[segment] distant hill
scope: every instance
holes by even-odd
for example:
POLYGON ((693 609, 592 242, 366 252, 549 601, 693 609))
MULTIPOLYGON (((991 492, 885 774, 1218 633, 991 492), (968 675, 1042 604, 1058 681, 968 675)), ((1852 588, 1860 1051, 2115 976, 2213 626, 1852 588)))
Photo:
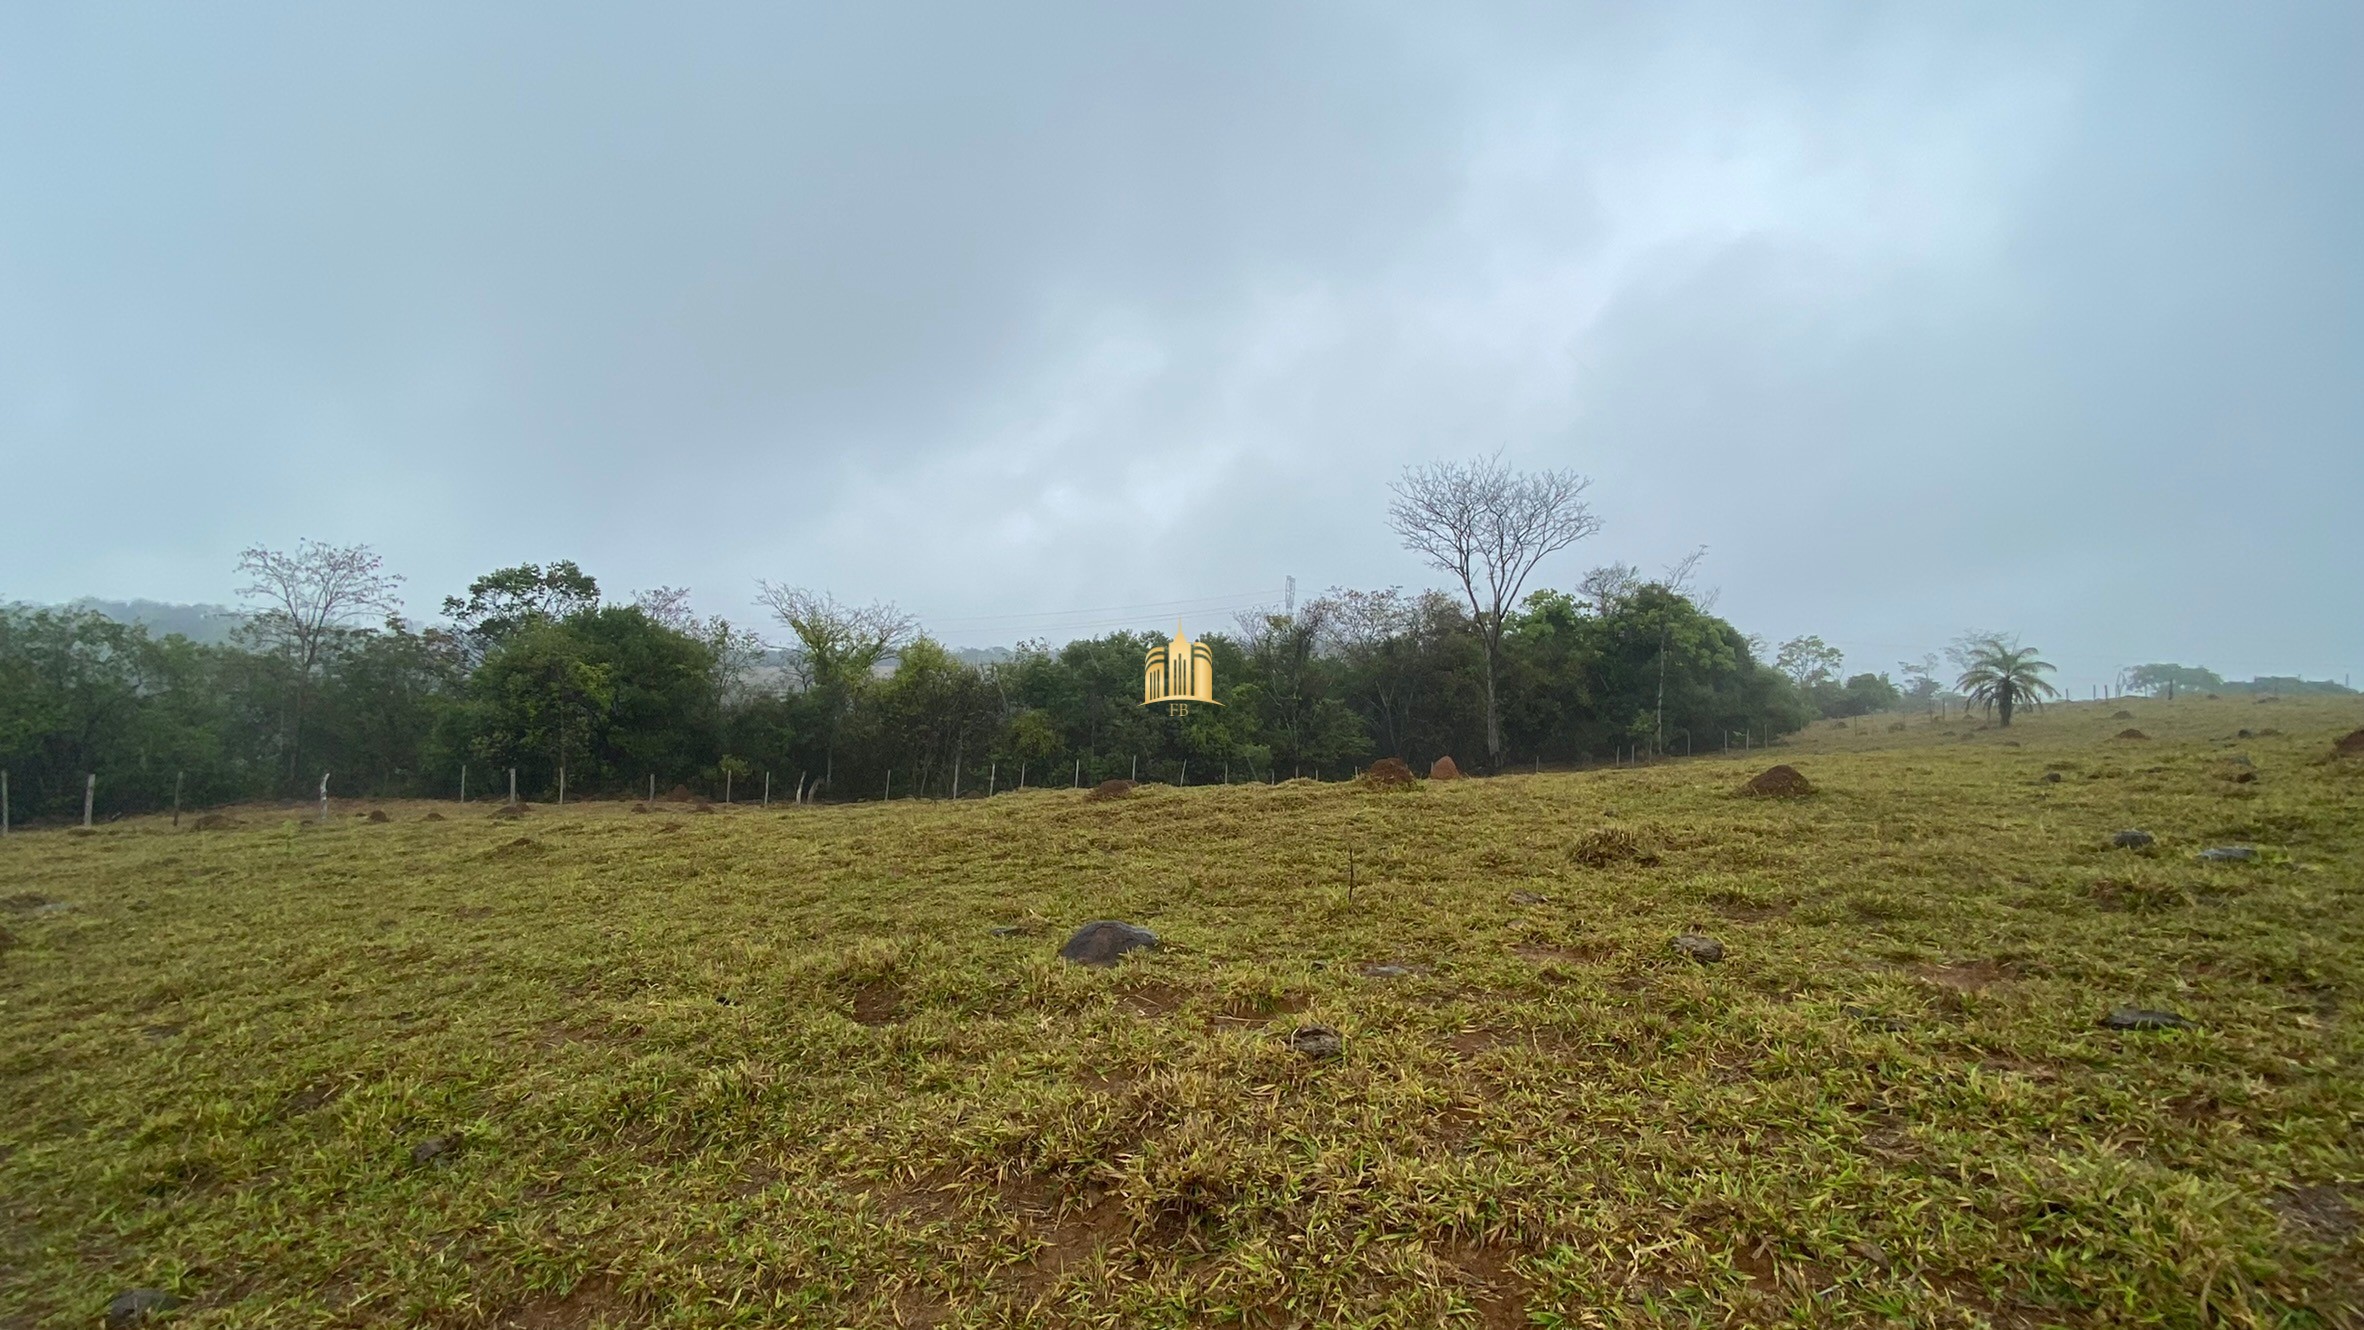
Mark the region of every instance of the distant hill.
POLYGON ((86 596, 65 607, 94 612, 119 623, 144 625, 156 637, 179 634, 199 643, 216 644, 225 642, 244 617, 240 611, 221 605, 167 603, 141 599, 115 602, 86 596))
POLYGON ((2329 680, 2308 680, 2287 676, 2261 676, 2247 681, 2228 680, 2218 686, 2218 692, 2270 695, 2351 695, 2355 690, 2338 682, 2329 680))

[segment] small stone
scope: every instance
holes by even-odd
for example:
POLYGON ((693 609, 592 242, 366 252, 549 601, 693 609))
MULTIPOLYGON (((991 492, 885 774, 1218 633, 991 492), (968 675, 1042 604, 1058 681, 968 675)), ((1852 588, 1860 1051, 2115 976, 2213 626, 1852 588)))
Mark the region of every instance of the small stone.
POLYGON ((1342 1035, 1334 1028, 1322 1025, 1307 1025, 1292 1031, 1286 1039, 1291 1050, 1310 1059, 1321 1060, 1336 1057, 1343 1051, 1342 1035))
POLYGON ((2062 773, 2055 771, 2048 771, 2040 778, 2042 783, 2053 784, 2060 783, 2063 779, 2062 773))
POLYGON ((453 1139, 445 1136, 428 1137, 414 1146, 410 1154, 411 1162, 415 1165, 426 1165, 451 1154, 455 1146, 453 1139))
POLYGON ((1160 944, 1157 936, 1150 930, 1116 920, 1095 920, 1079 927, 1059 952, 1061 958, 1077 964, 1103 968, 1114 966, 1126 953, 1139 949, 1154 949, 1160 944))
POLYGON ((2151 833, 2136 828, 2118 831, 2112 838, 2112 845, 2119 848, 2139 849, 2148 847, 2153 844, 2155 839, 2151 833))
POLYGON ((2237 730, 2236 737, 2242 739, 2248 739, 2254 737, 2253 732, 2246 728, 2237 730))
POLYGON ((372 824, 385 824, 391 820, 387 813, 382 809, 373 809, 368 812, 364 820, 372 824))
POLYGON ((1513 903, 1521 905, 1535 905, 1548 904, 1551 899, 1547 896, 1527 889, 1518 889, 1510 892, 1510 898, 1513 903))
POLYGON ((153 1288, 135 1288, 119 1293, 107 1303, 104 1320, 108 1330, 118 1330, 138 1324, 151 1314, 170 1310, 178 1306, 178 1299, 166 1291, 153 1288))
POLYGON ((2225 846, 2206 849, 2198 853, 2197 858, 2205 862, 2220 862, 2224 863, 2249 862, 2256 858, 2256 850, 2247 846, 2225 846))
POLYGON ((1723 945, 1713 938, 1703 934, 1693 932, 1680 935, 1672 939, 1672 946, 1678 951, 1703 964, 1721 963, 1725 955, 1723 945))
POLYGON ((2187 1029, 2197 1028, 2196 1023, 2174 1012, 2119 1006, 2112 1009, 2101 1020, 2100 1025, 2106 1029, 2131 1031, 2136 1030, 2187 1029))

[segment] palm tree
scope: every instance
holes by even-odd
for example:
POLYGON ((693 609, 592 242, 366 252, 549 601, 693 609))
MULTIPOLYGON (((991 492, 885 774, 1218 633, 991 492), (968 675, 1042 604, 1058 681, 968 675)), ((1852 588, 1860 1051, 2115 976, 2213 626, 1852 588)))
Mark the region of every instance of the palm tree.
POLYGON ((2040 675, 2054 671, 2054 665, 2036 658, 2037 649, 2017 647, 2015 641, 1990 636, 1970 644, 1958 660, 1965 667, 1956 684, 1968 698, 2000 713, 2001 726, 2009 727, 2015 707, 2022 704, 2040 709, 2043 698, 2059 698, 2060 692, 2040 675))

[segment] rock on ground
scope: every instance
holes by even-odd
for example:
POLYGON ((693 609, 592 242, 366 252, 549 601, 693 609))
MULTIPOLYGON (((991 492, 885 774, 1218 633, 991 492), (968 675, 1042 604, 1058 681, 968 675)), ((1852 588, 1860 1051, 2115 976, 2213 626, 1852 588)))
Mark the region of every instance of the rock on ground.
POLYGON ((2117 832, 2112 838, 2113 847, 2136 849, 2145 848, 2153 844, 2155 839, 2151 833, 2137 829, 2128 829, 2117 832))
POLYGON ((1080 926, 1058 952, 1061 958, 1074 963, 1102 968, 1113 966, 1127 953, 1140 949, 1154 949, 1160 944, 1156 935, 1147 929, 1116 920, 1095 920, 1080 926))
POLYGON ((1694 932, 1680 935, 1672 940, 1672 946, 1678 951, 1701 963, 1718 963, 1724 959, 1725 952, 1721 943, 1709 936, 1694 932))
POLYGON ((2248 862, 2256 859, 2256 852, 2253 848, 2245 846, 2211 847, 2202 851, 2197 856, 2200 860, 2208 862, 2248 862))
POLYGON ((1292 1031, 1287 1037, 1287 1043, 1292 1050, 1310 1059, 1320 1060, 1339 1056, 1343 1047, 1342 1035, 1335 1029, 1324 1025, 1307 1025, 1292 1031))
POLYGON ((146 1320, 150 1314, 171 1310, 178 1305, 178 1299, 163 1290, 151 1288, 135 1288, 117 1294, 107 1305, 104 1320, 108 1330, 122 1330, 146 1320))

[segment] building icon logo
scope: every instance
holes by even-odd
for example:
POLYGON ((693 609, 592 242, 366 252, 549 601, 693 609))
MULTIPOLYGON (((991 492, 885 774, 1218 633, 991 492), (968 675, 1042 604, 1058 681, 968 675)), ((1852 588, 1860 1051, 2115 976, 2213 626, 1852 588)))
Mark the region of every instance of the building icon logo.
POLYGON ((1151 647, 1146 654, 1143 706, 1167 705, 1169 715, 1186 716, 1192 703, 1219 707, 1213 696, 1214 682, 1211 649, 1203 642, 1192 642, 1182 631, 1179 622, 1174 636, 1169 642, 1151 647))

